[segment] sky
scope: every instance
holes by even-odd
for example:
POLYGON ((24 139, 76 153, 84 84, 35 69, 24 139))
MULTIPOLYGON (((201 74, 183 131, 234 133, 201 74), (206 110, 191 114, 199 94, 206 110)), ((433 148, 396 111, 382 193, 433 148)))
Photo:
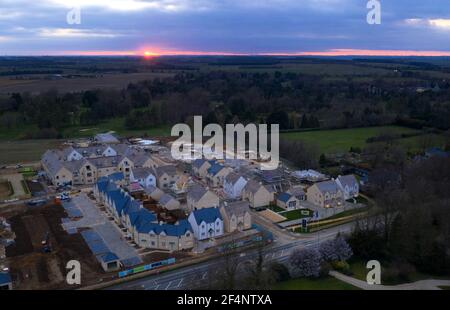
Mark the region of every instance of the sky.
POLYGON ((450 56, 450 0, 381 0, 381 25, 367 24, 368 0, 38 0, 0 0, 0 55, 144 55, 248 55, 441 55, 450 56), (76 12, 79 7, 80 24, 68 24, 67 19, 68 12, 76 12))

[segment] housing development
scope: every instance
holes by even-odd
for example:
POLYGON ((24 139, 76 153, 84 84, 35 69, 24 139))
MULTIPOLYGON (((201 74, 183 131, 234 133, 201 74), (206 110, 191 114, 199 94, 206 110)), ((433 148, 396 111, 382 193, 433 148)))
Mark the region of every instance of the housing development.
MULTIPOLYGON (((113 281, 136 272, 138 266, 156 264, 176 264, 178 259, 187 262, 215 256, 229 248, 242 248, 244 252, 262 242, 268 244, 274 241, 274 236, 285 238, 314 222, 319 223, 321 219, 347 211, 367 207, 358 201, 359 183, 353 175, 340 176, 336 179, 323 175, 315 181, 310 181, 309 174, 320 173, 313 171, 293 171, 282 164, 276 171, 261 170, 261 161, 248 159, 220 160, 201 159, 177 161, 171 157, 170 148, 172 142, 146 139, 123 139, 108 132, 88 139, 73 140, 56 149, 49 149, 41 157, 39 177, 36 182, 44 188, 45 194, 27 201, 30 208, 44 208, 49 204, 62 207, 66 215, 59 219, 62 230, 70 236, 80 235, 103 272, 98 272, 100 277, 107 275, 113 281)), ((37 250, 51 253, 55 245, 50 231, 42 231, 43 235, 34 237, 43 242, 34 244, 37 250)), ((13 262, 12 270, 19 272, 14 282, 8 272, 4 285, 20 288, 34 288, 25 278, 20 279, 21 272, 13 262)), ((15 243, 14 232, 9 224, 11 232, 9 242, 15 243)), ((95 281, 88 281, 83 285, 96 285, 95 281)))
MULTIPOLYGON (((381 296, 329 294, 330 290, 442 290, 429 298, 414 294, 397 298, 405 309, 415 296, 430 304, 450 289, 450 16, 447 1, 313 0, 114 0, 30 1, 0 1, 0 309, 10 297, 16 306, 47 307, 57 299, 43 291, 28 298, 26 290, 66 290, 86 295, 100 289, 113 296, 98 295, 103 308, 134 308, 133 301, 149 307, 190 306, 208 308, 221 305, 269 305, 279 308, 345 308, 363 302, 358 308, 394 306, 381 296)), ((70 296, 57 305, 86 307, 90 299, 70 296)))

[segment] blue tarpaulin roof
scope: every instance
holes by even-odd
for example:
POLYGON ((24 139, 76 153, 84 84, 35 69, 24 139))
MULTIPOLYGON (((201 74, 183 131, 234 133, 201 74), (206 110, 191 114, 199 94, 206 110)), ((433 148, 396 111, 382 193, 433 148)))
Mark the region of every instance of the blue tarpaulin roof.
POLYGON ((0 285, 4 285, 8 284, 12 282, 9 273, 4 272, 0 272, 0 285))
POLYGON ((109 252, 101 255, 98 255, 97 258, 98 260, 104 262, 104 263, 108 263, 113 262, 119 260, 119 259, 116 254, 112 253, 113 252, 109 252))
POLYGON ((86 230, 82 232, 81 233, 82 237, 84 238, 87 243, 92 242, 90 241, 102 240, 102 239, 98 233, 92 230, 86 230))
POLYGON ((98 240, 90 242, 89 241, 88 245, 94 255, 103 254, 109 252, 111 252, 110 251, 106 245, 102 240, 98 240))

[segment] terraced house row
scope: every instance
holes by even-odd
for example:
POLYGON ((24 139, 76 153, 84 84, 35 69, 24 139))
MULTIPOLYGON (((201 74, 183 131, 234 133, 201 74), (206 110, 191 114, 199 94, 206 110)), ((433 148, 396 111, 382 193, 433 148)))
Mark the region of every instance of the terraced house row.
POLYGON ((141 201, 133 198, 114 181, 108 177, 103 177, 93 186, 93 191, 96 199, 106 207, 107 212, 113 216, 117 224, 123 226, 126 230, 127 237, 131 238, 139 247, 175 251, 192 249, 194 245, 194 236, 192 228, 189 222, 185 219, 180 220, 173 224, 166 223, 159 221, 157 215, 144 207, 141 201))
POLYGON ((104 144, 95 146, 83 147, 74 147, 70 146, 63 149, 56 149, 48 150, 43 156, 41 162, 42 166, 46 173, 48 178, 54 186, 69 185, 87 185, 94 184, 102 177, 121 171, 128 180, 133 168, 151 168, 154 172, 157 181, 165 188, 176 182, 176 168, 171 165, 163 165, 143 149, 127 144, 104 144))

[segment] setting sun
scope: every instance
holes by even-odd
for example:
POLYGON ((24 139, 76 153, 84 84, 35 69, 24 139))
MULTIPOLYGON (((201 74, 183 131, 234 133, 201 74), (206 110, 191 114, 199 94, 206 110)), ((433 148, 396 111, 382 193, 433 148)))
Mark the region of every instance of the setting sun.
POLYGON ((144 56, 147 57, 156 56, 159 54, 149 51, 144 51, 144 56))

